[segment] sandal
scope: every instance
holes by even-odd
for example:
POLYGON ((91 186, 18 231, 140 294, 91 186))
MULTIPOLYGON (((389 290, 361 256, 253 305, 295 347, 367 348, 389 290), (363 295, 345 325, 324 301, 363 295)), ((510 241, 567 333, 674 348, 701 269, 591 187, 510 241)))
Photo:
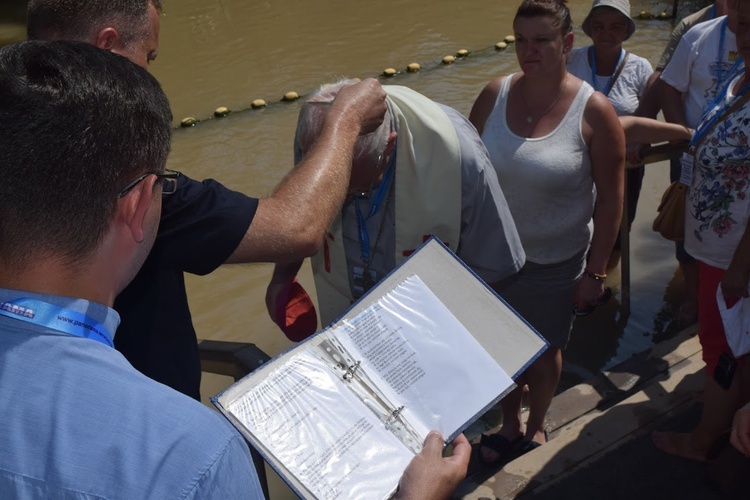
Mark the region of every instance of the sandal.
POLYGON ((544 444, 549 441, 549 434, 545 429, 544 433, 545 443, 540 443, 532 440, 528 441, 523 441, 520 446, 518 452, 519 450, 519 456, 523 455, 535 449, 540 447, 544 444))
POLYGON ((521 441, 522 437, 520 436, 512 441, 505 437, 499 434, 490 434, 492 435, 481 434, 480 447, 478 457, 481 462, 486 465, 494 464, 502 462, 508 459, 513 453, 516 447, 521 441), (494 452, 498 455, 498 458, 494 460, 486 460, 481 451, 482 446, 494 452))

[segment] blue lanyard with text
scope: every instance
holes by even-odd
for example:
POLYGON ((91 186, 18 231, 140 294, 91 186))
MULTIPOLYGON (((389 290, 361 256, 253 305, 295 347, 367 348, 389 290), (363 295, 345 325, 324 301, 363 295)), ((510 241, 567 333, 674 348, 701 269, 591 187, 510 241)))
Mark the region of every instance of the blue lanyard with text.
MULTIPOLYGON (((615 66, 615 70, 614 70, 602 92, 605 96, 609 94, 614 83, 613 79, 615 74, 620 66, 625 54, 625 50, 621 48, 621 53, 615 66)), ((590 64, 592 75, 592 84, 595 90, 599 90, 596 81, 597 74, 596 69, 596 59, 594 51, 594 46, 590 46, 588 52, 590 60, 590 64)))
POLYGON ((12 301, 0 303, 0 315, 38 325, 70 335, 94 340, 114 348, 113 339, 106 328, 97 321, 84 314, 31 298, 20 298, 12 301))
POLYGON ((730 78, 719 92, 711 105, 707 109, 702 118, 700 123, 694 132, 690 145, 690 150, 693 150, 707 132, 712 129, 717 120, 722 118, 725 111, 739 98, 750 89, 750 81, 745 83, 735 94, 731 100, 727 101, 725 97, 734 78, 730 78))
POLYGON ((365 219, 359 206, 359 197, 355 197, 355 206, 362 257, 365 262, 369 262, 370 258, 370 240, 366 225, 366 222, 377 213, 384 198, 390 187, 390 184, 393 177, 394 167, 396 155, 396 149, 395 147, 385 174, 373 198, 368 216, 365 219))

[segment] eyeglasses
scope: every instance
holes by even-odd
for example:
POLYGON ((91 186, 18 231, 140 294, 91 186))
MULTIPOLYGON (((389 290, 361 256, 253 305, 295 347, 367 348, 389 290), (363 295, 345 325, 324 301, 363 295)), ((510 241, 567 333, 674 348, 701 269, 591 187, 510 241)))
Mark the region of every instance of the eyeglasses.
POLYGON ((161 174, 152 172, 145 173, 138 177, 128 184, 118 193, 117 198, 119 199, 123 197, 139 183, 149 176, 154 174, 161 182, 163 195, 169 195, 174 193, 177 189, 177 180, 181 174, 180 172, 166 169, 164 173, 161 174))

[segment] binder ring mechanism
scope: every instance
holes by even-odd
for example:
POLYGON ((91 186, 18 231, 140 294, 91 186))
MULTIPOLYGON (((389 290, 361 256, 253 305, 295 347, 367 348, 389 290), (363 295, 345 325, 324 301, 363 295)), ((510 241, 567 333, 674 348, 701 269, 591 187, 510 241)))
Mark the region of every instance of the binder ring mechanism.
POLYGON ((344 380, 349 381, 353 379, 355 375, 357 370, 360 368, 361 362, 362 361, 356 361, 355 363, 350 366, 347 367, 343 377, 344 380))
POLYGON ((386 426, 389 427, 393 427, 396 422, 396 421, 400 419, 400 415, 403 410, 404 410, 405 406, 400 406, 392 411, 386 420, 386 426))

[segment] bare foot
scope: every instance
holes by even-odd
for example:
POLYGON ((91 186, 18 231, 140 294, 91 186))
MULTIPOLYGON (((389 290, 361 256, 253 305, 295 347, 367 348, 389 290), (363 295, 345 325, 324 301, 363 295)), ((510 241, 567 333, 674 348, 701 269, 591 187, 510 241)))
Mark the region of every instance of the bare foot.
POLYGON ((690 442, 691 433, 680 433, 668 431, 663 432, 655 431, 652 434, 652 440, 657 448, 666 453, 684 458, 701 462, 706 462, 706 450, 695 449, 690 442))

